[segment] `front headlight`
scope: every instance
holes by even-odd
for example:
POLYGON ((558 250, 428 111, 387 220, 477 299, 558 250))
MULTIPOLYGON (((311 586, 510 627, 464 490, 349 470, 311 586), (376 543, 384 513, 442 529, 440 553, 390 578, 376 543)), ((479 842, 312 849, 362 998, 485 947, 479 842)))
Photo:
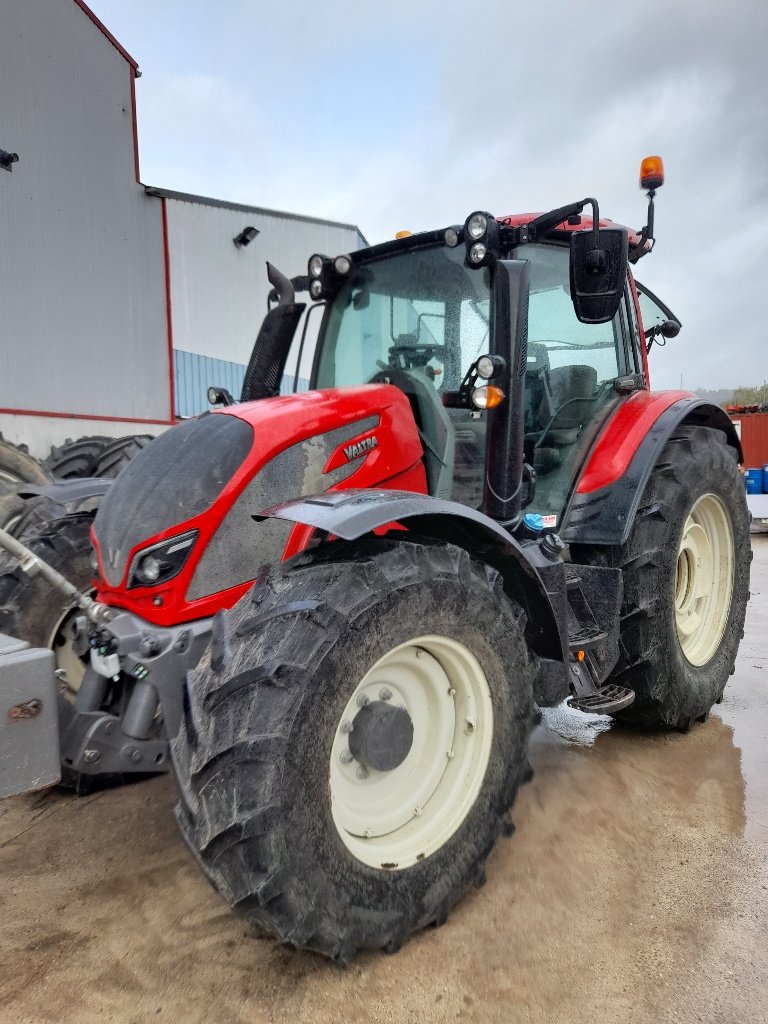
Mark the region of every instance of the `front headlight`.
POLYGON ((478 241, 486 234, 488 223, 487 217, 481 211, 473 214, 467 219, 466 226, 466 232, 473 241, 478 241))
POLYGON ((139 551, 132 560, 129 571, 127 585, 129 589, 144 586, 154 586, 168 581, 180 573, 198 537, 198 530, 193 530, 139 551))

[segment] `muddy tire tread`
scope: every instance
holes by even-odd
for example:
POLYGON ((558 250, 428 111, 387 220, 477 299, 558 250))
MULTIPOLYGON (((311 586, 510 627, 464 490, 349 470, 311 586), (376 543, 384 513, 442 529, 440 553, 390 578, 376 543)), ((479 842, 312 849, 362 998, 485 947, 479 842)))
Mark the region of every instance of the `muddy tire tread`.
POLYGON ((380 541, 361 545, 328 544, 335 552, 298 557, 289 567, 265 574, 235 608, 217 621, 215 642, 188 680, 183 726, 170 745, 179 788, 177 819, 188 846, 215 887, 261 934, 268 933, 286 945, 311 949, 344 965, 361 949, 397 950, 412 932, 430 924, 441 925, 457 899, 484 875, 484 865, 499 835, 511 833, 509 809, 529 767, 522 749, 485 821, 479 856, 469 870, 437 878, 431 897, 416 914, 409 905, 386 911, 354 900, 344 903, 327 867, 301 862, 301 852, 286 849, 287 810, 296 798, 294 726, 306 715, 318 670, 340 633, 368 620, 371 609, 380 607, 394 591, 402 596, 429 576, 431 587, 449 593, 459 579, 475 593, 493 597, 499 612, 490 628, 506 638, 528 674, 516 705, 526 743, 535 718, 530 686, 534 670, 523 641, 524 614, 506 598, 496 571, 471 561, 465 551, 449 546, 380 541))
POLYGON ((728 678, 732 674, 749 596, 748 582, 751 553, 745 493, 733 451, 722 432, 708 427, 681 425, 667 443, 645 489, 627 543, 613 547, 571 544, 572 561, 622 568, 624 585, 620 630, 620 659, 609 681, 635 690, 635 702, 615 717, 640 726, 682 728, 704 715, 721 697, 728 678), (698 670, 686 662, 678 645, 674 625, 672 590, 681 524, 681 508, 690 508, 694 500, 709 487, 723 496, 732 514, 735 552, 735 573, 731 613, 720 648, 709 664, 698 670))

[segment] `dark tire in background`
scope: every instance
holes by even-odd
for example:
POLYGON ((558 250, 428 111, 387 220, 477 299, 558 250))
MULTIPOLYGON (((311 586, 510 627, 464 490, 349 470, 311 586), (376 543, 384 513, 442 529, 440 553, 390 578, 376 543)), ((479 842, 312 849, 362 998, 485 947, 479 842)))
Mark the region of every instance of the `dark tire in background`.
POLYGON ((43 485, 51 481, 51 475, 41 463, 29 453, 26 445, 17 446, 3 439, 0 433, 0 484, 12 488, 24 483, 38 484, 43 485))
POLYGON ((52 482, 52 476, 42 464, 29 453, 25 445, 18 446, 4 440, 0 433, 0 527, 13 532, 25 508, 25 500, 17 494, 17 489, 25 484, 44 485, 52 482))
POLYGON ((646 486, 626 545, 611 547, 570 545, 573 561, 618 567, 623 570, 624 590, 620 629, 620 660, 609 681, 635 690, 635 702, 617 715, 618 719, 644 726, 675 727, 686 731, 696 720, 703 720, 722 694, 735 663, 749 597, 749 568, 752 555, 744 484, 739 473, 736 454, 721 431, 705 427, 680 426, 666 444, 646 486))
POLYGON ((216 889, 259 930, 294 948, 307 948, 344 964, 364 948, 395 952, 414 931, 441 922, 469 887, 484 883, 484 864, 499 835, 512 833, 508 812, 520 784, 531 776, 526 751, 534 717, 532 682, 535 669, 524 639, 525 615, 505 594, 498 574, 452 545, 382 541, 338 542, 269 571, 231 611, 218 615, 212 642, 187 684, 185 719, 171 749, 181 798, 176 814, 187 843, 216 889))
POLYGON ((112 438, 102 435, 93 435, 79 438, 75 440, 67 439, 62 446, 52 446, 50 454, 45 461, 45 465, 55 479, 59 480, 93 476, 97 476, 95 469, 99 458, 106 446, 110 444, 112 438))
POLYGON ((45 465, 56 479, 66 479, 86 477, 115 477, 133 457, 154 439, 152 435, 142 434, 140 435, 128 435, 117 439, 101 435, 85 436, 73 441, 69 439, 60 447, 52 447, 50 455, 45 461, 45 465))
POLYGON ((17 497, 17 514, 11 525, 5 527, 11 535, 26 542, 30 538, 47 529, 51 523, 62 517, 62 506, 45 495, 36 495, 26 498, 17 497))
POLYGON ((93 475, 97 477, 115 478, 130 461, 155 438, 151 435, 143 435, 132 435, 117 439, 106 445, 101 452, 96 462, 93 475))

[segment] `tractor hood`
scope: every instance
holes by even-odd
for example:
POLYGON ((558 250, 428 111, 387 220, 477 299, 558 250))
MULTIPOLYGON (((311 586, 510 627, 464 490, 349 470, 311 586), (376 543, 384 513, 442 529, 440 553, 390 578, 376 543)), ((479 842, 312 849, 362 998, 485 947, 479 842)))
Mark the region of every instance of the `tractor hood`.
POLYGON ((232 406, 180 424, 159 437, 126 467, 104 498, 95 521, 93 535, 99 566, 99 599, 133 611, 160 625, 204 617, 230 602, 221 598, 227 591, 233 604, 255 579, 261 566, 296 553, 308 537, 307 530, 272 520, 257 524, 252 517, 264 509, 301 496, 344 487, 388 486, 425 492, 422 450, 407 397, 390 384, 328 389, 232 406))

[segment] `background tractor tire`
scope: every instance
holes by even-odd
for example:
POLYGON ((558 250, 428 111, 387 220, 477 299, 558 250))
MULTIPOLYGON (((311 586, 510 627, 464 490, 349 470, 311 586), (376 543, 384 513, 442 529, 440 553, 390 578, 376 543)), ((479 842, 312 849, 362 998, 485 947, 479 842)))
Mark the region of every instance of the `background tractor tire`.
POLYGON ((82 436, 76 440, 68 439, 60 446, 52 446, 50 454, 45 461, 45 465, 55 479, 60 480, 96 476, 96 466, 100 456, 113 439, 103 435, 82 436))
POLYGON ((22 540, 26 543, 28 539, 46 530, 52 522, 60 518, 63 513, 62 506, 45 495, 35 495, 28 498, 17 498, 17 503, 14 507, 15 513, 13 520, 3 527, 13 536, 22 540))
POLYGON ((51 475, 41 463, 28 453, 26 446, 16 446, 4 440, 0 434, 0 528, 10 530, 14 529, 24 509, 25 500, 18 495, 17 489, 25 484, 44 485, 52 481, 51 475))
POLYGON ((635 702, 617 715, 618 719, 644 726, 672 727, 686 730, 698 719, 703 719, 721 698, 734 664, 743 629, 749 590, 750 540, 745 488, 738 470, 736 454, 720 430, 697 426, 679 426, 665 446, 644 490, 627 543, 616 547, 570 545, 573 562, 619 567, 623 569, 624 589, 620 629, 620 659, 609 681, 635 690, 635 702))
MULTIPOLYGON (((67 630, 76 613, 66 598, 39 575, 28 576, 9 555, 4 553, 0 565, 0 631, 28 642, 34 647, 50 647, 56 655, 57 667, 67 672, 67 680, 62 680, 62 693, 66 689, 70 699, 79 686, 82 675, 79 671, 80 660, 72 650, 67 630)), ((63 575, 81 591, 91 591, 93 574, 90 565, 90 527, 93 521, 92 514, 78 514, 48 522, 41 532, 23 536, 24 543, 35 553, 63 575)))
POLYGON ((37 459, 30 455, 26 446, 16 446, 4 440, 0 433, 0 485, 4 485, 10 488, 14 488, 21 484, 27 483, 44 485, 51 482, 51 475, 37 459))
MULTIPOLYGON (((19 523, 24 513, 29 499, 24 498, 19 495, 15 486, 10 488, 0 484, 0 527, 15 536, 19 536, 19 523)), ((0 550, 0 558, 4 552, 0 550)))
POLYGON ((345 964, 361 949, 395 951, 415 930, 444 921, 449 910, 470 886, 484 883, 484 864, 499 835, 512 833, 508 812, 520 784, 530 776, 526 747, 533 722, 532 680, 535 671, 523 636, 525 614, 505 596, 499 575, 451 545, 385 541, 337 542, 266 572, 247 596, 216 620, 212 642, 187 684, 184 721, 171 747, 180 793, 177 818, 190 849, 218 891, 258 929, 294 948, 307 948, 345 964), (444 701, 431 716, 413 714, 413 744, 396 767, 378 772, 346 763, 351 781, 337 780, 356 729, 361 736, 359 706, 395 708, 402 693, 415 701, 445 667, 434 701, 444 701), (389 833, 367 830, 371 848, 367 854, 365 834, 344 829, 336 819, 347 808, 344 787, 355 782, 392 785, 396 796, 369 798, 377 789, 361 789, 363 814, 392 812, 408 782, 406 822, 389 833), (442 663, 410 640, 415 637, 425 645, 442 643, 482 669, 469 679, 493 711, 470 718, 471 703, 448 655, 442 663), (402 862, 377 863, 381 843, 391 843, 393 834, 403 844, 402 862), (377 666, 408 655, 405 673, 390 669, 384 686, 376 677, 377 666), (433 771, 438 781, 422 808, 418 806, 419 785, 433 771), (373 702, 355 696, 366 683, 376 688, 373 702), (453 819, 443 816, 444 798, 450 791, 454 801, 453 819), (448 738, 439 732, 447 713, 448 738))
POLYGON ((132 435, 116 439, 104 447, 96 462, 93 475, 97 477, 115 478, 128 463, 155 438, 151 435, 144 434, 142 435, 132 435))

